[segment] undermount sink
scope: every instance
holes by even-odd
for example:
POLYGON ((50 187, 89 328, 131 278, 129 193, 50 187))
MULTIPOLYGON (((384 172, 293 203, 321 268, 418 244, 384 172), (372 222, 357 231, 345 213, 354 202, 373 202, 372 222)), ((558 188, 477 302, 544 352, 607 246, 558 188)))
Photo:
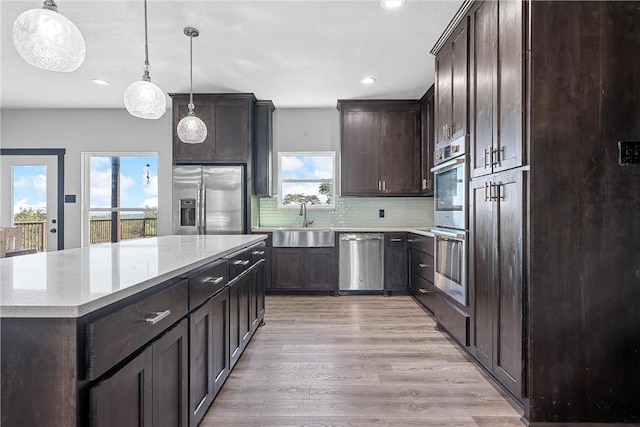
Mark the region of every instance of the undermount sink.
POLYGON ((273 232, 273 239, 272 243, 273 247, 331 247, 335 246, 335 241, 334 232, 329 229, 280 229, 273 232))

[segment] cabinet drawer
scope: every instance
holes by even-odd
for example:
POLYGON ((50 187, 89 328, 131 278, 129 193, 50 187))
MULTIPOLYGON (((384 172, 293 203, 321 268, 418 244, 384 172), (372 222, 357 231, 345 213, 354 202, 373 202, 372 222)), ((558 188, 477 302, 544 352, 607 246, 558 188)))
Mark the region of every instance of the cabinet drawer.
POLYGON ((94 380, 168 328, 188 313, 188 280, 184 279, 177 283, 154 294, 147 296, 97 320, 89 322, 86 327, 86 371, 88 380, 94 380))
POLYGON ((229 264, 228 260, 224 259, 213 262, 201 269, 194 275, 189 278, 189 309, 193 309, 202 303, 225 287, 229 280, 229 264))
POLYGON ((470 315, 456 306, 445 297, 438 306, 436 313, 436 318, 439 324, 457 340, 461 344, 465 346, 470 346, 470 315))
POLYGON ((406 245, 407 237, 407 233, 385 233, 385 243, 387 247, 405 247, 406 245))
POLYGON ((434 278, 434 260, 433 256, 425 253, 414 250, 411 250, 410 253, 411 258, 410 262, 411 268, 411 272, 420 276, 433 284, 434 278))
POLYGON ((229 280, 233 280, 233 279, 241 274, 245 271, 249 269, 252 264, 252 255, 250 249, 233 254, 229 259, 229 280))
POLYGON ((434 254, 434 238, 430 236, 425 236, 417 234, 409 233, 407 240, 408 246, 409 248, 418 250, 433 256, 434 254))
POLYGON ((411 278, 412 286, 412 291, 416 299, 430 311, 435 314, 438 312, 438 306, 440 302, 440 296, 437 290, 433 284, 422 277, 414 273, 411 278))
POLYGON ((255 264, 256 263, 261 259, 265 259, 266 249, 266 244, 265 242, 261 242, 250 249, 251 255, 251 261, 252 259, 251 265, 255 264))

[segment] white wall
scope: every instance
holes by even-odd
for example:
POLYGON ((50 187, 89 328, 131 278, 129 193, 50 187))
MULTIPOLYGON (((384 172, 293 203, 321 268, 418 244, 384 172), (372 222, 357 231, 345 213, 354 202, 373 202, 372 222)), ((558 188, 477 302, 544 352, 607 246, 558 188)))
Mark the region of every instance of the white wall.
MULTIPOLYGON (((336 167, 337 171, 336 182, 340 182, 340 117, 337 108, 306 108, 304 109, 276 109, 274 113, 273 176, 274 187, 273 192, 277 194, 278 160, 277 153, 292 151, 336 151, 336 167)), ((339 193, 339 184, 335 190, 339 193)))
POLYGON ((171 113, 170 109, 159 120, 145 120, 131 117, 125 109, 62 110, 54 109, 30 110, 11 110, 1 109, 0 148, 66 148, 65 163, 65 194, 75 194, 77 199, 75 204, 65 204, 65 248, 72 248, 81 246, 81 214, 82 198, 81 189, 82 181, 81 168, 83 152, 158 152, 158 235, 171 234, 172 144, 171 113))

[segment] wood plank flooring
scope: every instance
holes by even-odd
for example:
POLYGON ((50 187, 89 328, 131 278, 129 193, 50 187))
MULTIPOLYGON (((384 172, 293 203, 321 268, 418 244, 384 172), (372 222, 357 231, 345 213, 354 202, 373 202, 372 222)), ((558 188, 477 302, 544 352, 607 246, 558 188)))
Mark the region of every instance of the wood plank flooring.
POLYGON ((321 296, 266 296, 266 325, 259 328, 202 422, 201 427, 300 426, 404 427, 459 426, 463 427, 522 426, 520 409, 444 334, 434 329, 435 322, 409 297, 355 296, 327 297, 321 296))

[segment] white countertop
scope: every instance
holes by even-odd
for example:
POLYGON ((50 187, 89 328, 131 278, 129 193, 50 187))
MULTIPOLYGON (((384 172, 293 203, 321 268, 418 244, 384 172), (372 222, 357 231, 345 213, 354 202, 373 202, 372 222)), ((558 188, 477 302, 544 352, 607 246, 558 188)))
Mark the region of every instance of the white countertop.
POLYGON ((176 235, 153 238, 129 240, 114 244, 101 244, 80 248, 0 259, 0 317, 79 317, 180 275, 264 239, 264 235, 253 234, 249 235, 210 235, 180 236, 176 235))
POLYGON ((273 232, 279 230, 332 230, 336 232, 409 232, 433 237, 433 233, 429 230, 435 226, 426 226, 417 228, 415 227, 342 227, 329 227, 313 226, 308 228, 294 227, 256 227, 252 228, 252 232, 256 233, 263 232, 273 232))

